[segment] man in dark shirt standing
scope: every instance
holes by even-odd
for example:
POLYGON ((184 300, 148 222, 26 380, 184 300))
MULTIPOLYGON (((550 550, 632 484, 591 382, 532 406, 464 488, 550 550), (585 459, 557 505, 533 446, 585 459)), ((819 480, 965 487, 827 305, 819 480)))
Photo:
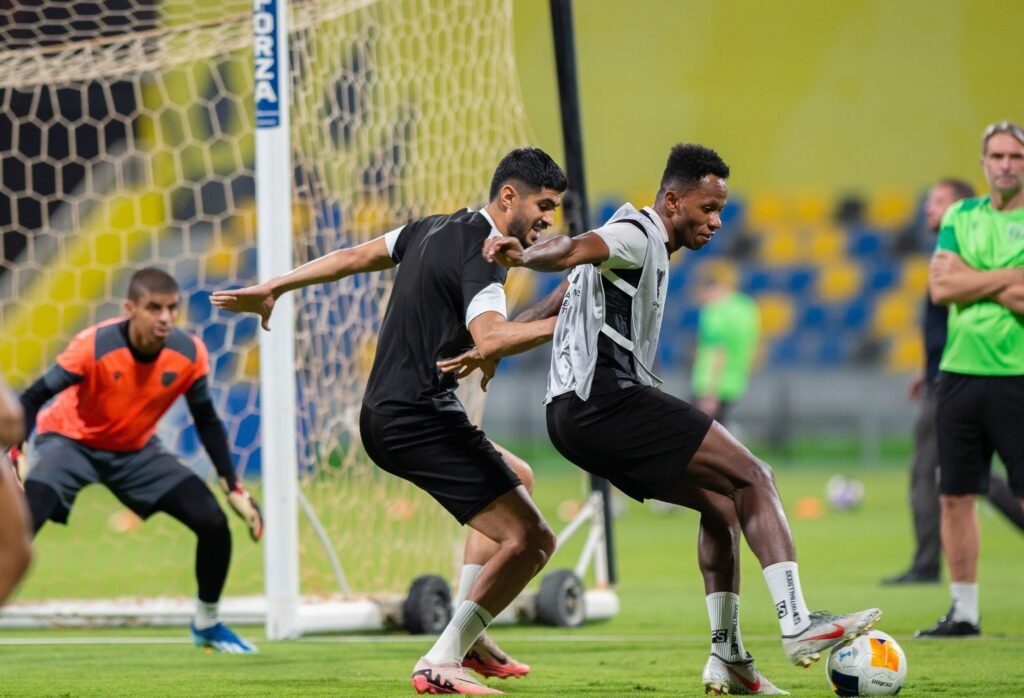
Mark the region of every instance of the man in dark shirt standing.
MULTIPOLYGON (((906 572, 881 580, 886 585, 923 583, 937 583, 940 578, 941 555, 940 512, 938 489, 938 458, 935 420, 937 404, 935 388, 940 362, 947 338, 948 307, 933 303, 927 292, 924 307, 923 329, 926 366, 911 379, 908 389, 910 399, 921 401, 914 429, 914 454, 911 466, 910 501, 913 517, 916 545, 910 568, 906 572)), ((930 232, 937 234, 944 214, 950 205, 963 199, 974 197, 975 193, 970 184, 958 179, 943 179, 931 187, 924 206, 925 225, 930 232)), ((1019 529, 1024 530, 1024 514, 1018 500, 1013 494, 1005 478, 992 474, 987 499, 1019 529)))
POLYGON ((275 300, 283 293, 309 285, 333 281, 361 272, 398 268, 363 401, 359 427, 366 452, 379 467, 412 482, 430 494, 461 523, 499 544, 439 639, 413 670, 412 683, 418 693, 500 694, 467 675, 461 661, 492 620, 545 564, 555 548, 555 537, 521 482, 480 430, 470 422, 455 394, 456 378, 441 371, 436 362, 461 354, 473 344, 487 362, 526 350, 551 339, 555 317, 529 322, 508 322, 504 290, 506 269, 482 258, 480 251, 486 238, 507 235, 528 245, 539 231, 550 226, 567 184, 565 174, 546 153, 534 147, 511 151, 499 164, 491 181, 490 200, 486 208, 420 218, 367 243, 329 253, 279 277, 245 289, 214 292, 211 302, 227 311, 260 313, 266 330, 275 300))

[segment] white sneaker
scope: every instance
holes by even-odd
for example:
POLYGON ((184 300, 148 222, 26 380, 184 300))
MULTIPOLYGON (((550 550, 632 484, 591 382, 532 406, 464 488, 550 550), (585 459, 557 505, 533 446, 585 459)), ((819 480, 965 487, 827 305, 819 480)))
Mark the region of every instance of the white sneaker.
POLYGON ((810 625, 801 632, 794 635, 782 637, 783 648, 792 663, 799 666, 808 667, 820 658, 820 653, 847 639, 863 634, 882 616, 881 610, 874 608, 846 615, 834 615, 827 612, 810 612, 810 625))
POLYGON ((712 652, 704 668, 702 679, 706 693, 717 695, 789 695, 789 693, 778 688, 759 671, 755 668, 753 657, 747 652, 745 660, 730 663, 712 652))

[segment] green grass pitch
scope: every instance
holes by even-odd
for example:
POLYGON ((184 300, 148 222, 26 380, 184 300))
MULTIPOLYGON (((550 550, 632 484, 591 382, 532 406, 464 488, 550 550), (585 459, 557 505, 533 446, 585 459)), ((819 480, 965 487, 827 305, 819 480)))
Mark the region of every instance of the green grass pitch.
MULTIPOLYGON (((906 503, 907 474, 904 459, 889 458, 885 464, 868 468, 831 454, 818 462, 805 458, 773 459, 778 482, 794 531, 805 594, 811 608, 840 612, 878 605, 885 613, 878 627, 896 637, 908 655, 909 675, 902 696, 1015 696, 1024 694, 1024 599, 1019 586, 1024 574, 1024 538, 983 504, 980 509, 983 543, 980 571, 983 638, 958 641, 914 641, 912 631, 930 624, 949 607, 947 585, 881 588, 877 580, 905 568, 911 551, 910 519, 906 503), (862 508, 851 513, 829 512, 816 519, 797 519, 794 515, 799 498, 822 497, 827 478, 840 472, 863 480, 867 493, 862 508)), ((259 642, 261 654, 241 657, 205 654, 190 645, 180 629, 53 629, 0 632, 0 696, 411 696, 408 678, 412 665, 431 643, 429 638, 391 634, 315 637, 295 642, 262 641, 262 628, 242 628, 242 633, 259 642)), ((700 673, 708 651, 708 626, 701 580, 695 563, 696 515, 683 510, 664 515, 630 501, 617 521, 615 531, 622 612, 614 619, 572 630, 527 626, 494 628, 493 635, 508 650, 534 667, 529 678, 492 683, 513 696, 702 696, 700 673)), ((744 550, 741 619, 745 644, 769 678, 796 696, 830 696, 821 662, 806 671, 788 665, 781 652, 773 608, 754 557, 744 550)), ((554 523, 559 502, 580 496, 580 475, 546 448, 523 451, 537 470, 537 503, 554 523)), ((38 574, 66 574, 78 563, 48 529, 40 539, 38 574), (65 557, 60 565, 46 563, 48 555, 65 557)), ((258 571, 258 555, 246 552, 232 571, 232 587, 249 587, 234 578, 258 571)), ((552 567, 573 566, 576 542, 552 561, 552 567)), ((183 582, 188 583, 191 541, 183 542, 183 582)), ((241 529, 236 529, 236 551, 245 551, 241 529)), ((128 582, 118 581, 118 592, 130 593, 128 582)))

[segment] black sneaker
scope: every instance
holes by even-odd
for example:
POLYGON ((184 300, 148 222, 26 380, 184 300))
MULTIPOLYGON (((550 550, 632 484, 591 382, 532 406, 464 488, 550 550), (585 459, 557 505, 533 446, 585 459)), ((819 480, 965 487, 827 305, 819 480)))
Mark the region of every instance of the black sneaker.
POLYGON ((894 585, 917 584, 931 584, 940 582, 940 576, 938 572, 932 573, 927 573, 915 569, 911 569, 901 574, 881 579, 881 584, 885 586, 894 585))
POLYGON ((932 627, 925 630, 917 630, 913 636, 918 639, 937 639, 967 637, 980 637, 980 624, 974 624, 967 621, 956 621, 952 619, 954 609, 953 608, 944 616, 932 627))

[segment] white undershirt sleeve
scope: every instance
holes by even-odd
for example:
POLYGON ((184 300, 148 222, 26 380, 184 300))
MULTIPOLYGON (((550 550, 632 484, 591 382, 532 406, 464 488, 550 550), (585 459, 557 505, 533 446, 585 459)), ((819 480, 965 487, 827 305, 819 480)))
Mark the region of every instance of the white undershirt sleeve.
POLYGON ((643 266, 647 252, 647 242, 646 235, 634 225, 622 222, 609 224, 592 231, 603 239, 609 249, 609 258, 600 265, 602 269, 637 269, 643 266))
POLYGON ((393 257, 395 245, 397 244, 399 235, 403 231, 405 226, 400 227, 385 233, 384 237, 388 255, 393 257))
POLYGON ((507 319, 507 303, 503 285, 499 283, 491 283, 476 294, 468 305, 465 319, 467 330, 473 319, 486 312, 497 312, 507 319))

